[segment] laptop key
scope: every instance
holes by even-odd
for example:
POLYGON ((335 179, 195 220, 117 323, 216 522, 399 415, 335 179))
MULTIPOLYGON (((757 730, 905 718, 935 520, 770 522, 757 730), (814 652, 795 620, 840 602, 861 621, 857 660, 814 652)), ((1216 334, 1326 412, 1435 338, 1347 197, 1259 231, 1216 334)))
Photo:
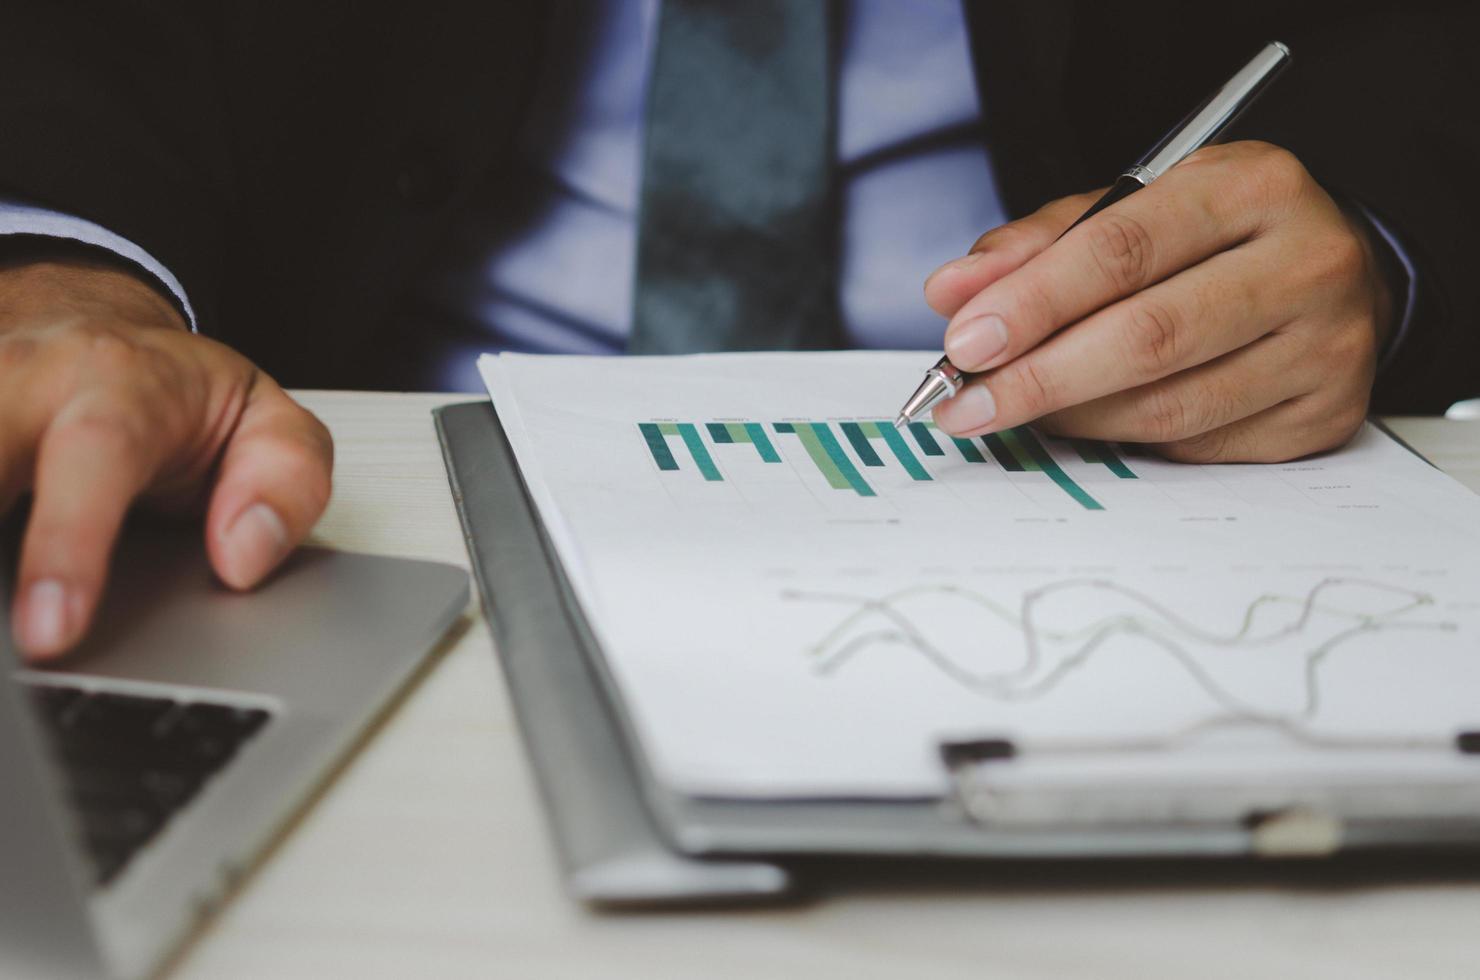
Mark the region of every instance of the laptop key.
POLYGON ((137 846, 143 843, 157 831, 162 823, 161 817, 144 807, 136 806, 121 807, 85 808, 80 811, 83 833, 86 838, 102 845, 137 846))
POLYGON ((31 684, 30 697, 51 737, 63 768, 70 797, 98 884, 105 884, 122 872, 133 855, 160 832, 164 825, 194 799, 204 785, 271 718, 267 711, 206 702, 181 702, 166 698, 109 692, 89 693, 72 685, 31 684))
POLYGON ((62 717, 63 726, 76 731, 104 733, 112 737, 152 737, 154 728, 178 704, 172 699, 108 693, 96 693, 84 698, 62 717))
POLYGON ((43 684, 29 686, 29 692, 32 703, 37 710, 48 722, 55 723, 84 693, 82 689, 74 686, 43 684))
POLYGON ((170 808, 161 806, 149 791, 139 773, 131 769, 108 767, 79 767, 68 772, 67 787, 71 799, 82 809, 95 809, 112 807, 145 806, 166 811, 170 808))
POLYGON ((197 773, 182 771, 150 770, 143 773, 140 780, 141 788, 155 804, 170 810, 178 809, 190 801, 202 785, 204 777, 197 773))

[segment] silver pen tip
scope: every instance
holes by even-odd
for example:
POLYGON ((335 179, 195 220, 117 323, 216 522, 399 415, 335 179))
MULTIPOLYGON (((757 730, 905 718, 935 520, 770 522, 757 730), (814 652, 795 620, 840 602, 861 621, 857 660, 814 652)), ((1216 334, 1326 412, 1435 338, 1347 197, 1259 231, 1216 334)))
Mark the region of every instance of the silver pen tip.
POLYGON ((900 410, 895 425, 900 428, 920 418, 930 411, 935 405, 955 394, 956 388, 942 376, 941 371, 933 369, 900 410))

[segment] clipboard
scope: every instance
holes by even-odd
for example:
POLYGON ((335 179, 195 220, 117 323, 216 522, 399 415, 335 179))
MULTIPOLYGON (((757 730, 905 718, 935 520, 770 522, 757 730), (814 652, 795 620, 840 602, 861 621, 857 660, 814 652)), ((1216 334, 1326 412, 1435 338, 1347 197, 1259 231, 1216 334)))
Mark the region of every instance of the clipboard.
MULTIPOLYGON (((502 666, 570 889, 574 896, 597 907, 783 900, 800 886, 797 866, 818 857, 1033 859, 1315 857, 1359 850, 1480 846, 1480 780, 1462 780, 1403 795, 1361 784, 1222 784, 1080 788, 1016 795, 993 776, 1024 748, 991 736, 942 744, 940 756, 952 790, 939 797, 915 799, 702 799, 677 794, 658 781, 640 751, 628 714, 529 495, 492 404, 486 400, 436 409, 434 415, 454 498, 502 666), (1044 805, 1052 804, 1055 819, 1043 819, 1044 805)), ((1394 753, 1456 753, 1480 760, 1480 732, 1457 732, 1452 741, 1388 746, 1394 753)))

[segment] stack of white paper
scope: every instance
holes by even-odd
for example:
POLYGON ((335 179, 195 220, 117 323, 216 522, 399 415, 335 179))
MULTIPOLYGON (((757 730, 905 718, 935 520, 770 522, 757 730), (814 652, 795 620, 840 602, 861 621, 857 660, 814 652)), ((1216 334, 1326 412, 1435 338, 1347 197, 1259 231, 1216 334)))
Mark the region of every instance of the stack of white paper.
POLYGON ((1372 427, 1340 453, 1282 465, 1180 466, 1109 444, 1052 440, 1027 430, 963 442, 925 425, 897 434, 886 420, 932 359, 922 352, 605 359, 505 355, 480 362, 498 412, 659 778, 684 793, 723 796, 936 795, 944 785, 936 744, 944 738, 990 734, 1028 748, 1094 748, 1100 769, 1118 746, 1142 752, 1126 771, 1145 766, 1149 747, 1185 759, 1188 746, 1216 746, 1221 760, 1266 772, 1323 758, 1348 774, 1374 769, 1472 779, 1477 763, 1449 750, 1457 733, 1480 725, 1480 500, 1372 427))

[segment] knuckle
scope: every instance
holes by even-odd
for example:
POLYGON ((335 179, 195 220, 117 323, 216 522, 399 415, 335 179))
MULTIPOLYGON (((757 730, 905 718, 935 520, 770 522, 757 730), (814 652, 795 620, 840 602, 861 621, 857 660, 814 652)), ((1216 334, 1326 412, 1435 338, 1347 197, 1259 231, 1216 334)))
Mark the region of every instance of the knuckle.
POLYGON ((1347 442, 1363 425, 1367 417, 1368 399, 1365 394, 1358 397, 1345 399, 1338 405, 1325 412, 1316 429, 1323 432, 1325 436, 1324 442, 1313 451, 1335 448, 1347 442))
POLYGON ((1094 261, 1108 281, 1123 292, 1136 291, 1147 283, 1153 264, 1153 247, 1151 235, 1142 221, 1126 215, 1106 211, 1085 224, 1090 233, 1089 244, 1094 261))
POLYGON ((35 337, 25 334, 14 333, 0 335, 0 372, 19 372, 29 369, 38 353, 39 343, 35 337))
POLYGON ((1231 458, 1230 454, 1232 438, 1226 429, 1216 429, 1196 435, 1168 441, 1158 447, 1158 453, 1175 462, 1194 463, 1210 463, 1226 461, 1231 458))
POLYGON ((1129 305, 1127 326, 1128 352, 1131 366, 1144 376, 1159 377, 1171 370, 1177 364, 1179 353, 1179 319, 1172 309, 1163 303, 1146 297, 1139 297, 1129 305))
POLYGON ((332 434, 328 427, 319 419, 311 414, 306 413, 310 437, 320 454, 320 458, 327 464, 332 464, 334 457, 334 443, 332 434))
POLYGON ((332 492, 330 469, 321 447, 310 441, 298 441, 284 442, 276 451, 275 466, 285 483, 317 510, 322 510, 327 504, 332 492))
POLYGON ((1248 146, 1252 157, 1249 172, 1255 191, 1267 202, 1288 202, 1300 194, 1307 182, 1307 171, 1295 155, 1282 147, 1262 142, 1251 142, 1248 146))
POLYGON ((1365 278, 1368 264, 1365 249, 1355 234, 1344 231, 1329 237, 1312 250, 1313 273, 1318 284, 1345 288, 1353 281, 1365 278))
POLYGON ((142 454, 151 443, 146 433, 147 425, 132 412, 117 404, 91 406, 63 413, 57 418, 52 434, 54 438, 84 443, 102 448, 109 448, 128 455, 142 454))
POLYGON ((1151 389, 1144 399, 1137 428, 1142 439, 1152 442, 1172 442, 1182 440, 1195 430, 1195 426, 1190 425, 1190 413, 1183 399, 1169 389, 1151 389))
POLYGON ((158 404, 184 389, 184 377, 180 368, 167 353, 107 325, 81 324, 72 328, 70 358, 79 379, 111 386, 121 384, 141 394, 147 404, 158 404))
POLYGON ((1011 290, 1010 301, 1014 309, 1006 311, 1013 330, 1023 330, 1036 344, 1036 339, 1047 336, 1060 326, 1054 300, 1054 292, 1051 286, 1044 282, 1044 277, 1025 269, 1023 274, 1016 277, 1005 287, 1011 290))
POLYGON ((139 350, 138 345, 116 331, 101 327, 79 327, 83 349, 82 355, 91 367, 112 374, 124 374, 138 360, 139 350))
POLYGON ((1057 395, 1054 383, 1048 372, 1030 358, 1026 358, 1014 365, 1013 372, 1022 408, 1030 418, 1037 418, 1059 407, 1056 402, 1057 395))
POLYGON ((1352 406, 1341 412, 1335 417, 1334 422, 1339 439, 1338 444, 1343 444, 1352 438, 1365 423, 1367 416, 1368 406, 1365 401, 1358 405, 1352 406))
POLYGON ((1034 236, 1023 227, 1020 221, 1000 226, 985 233, 976 240, 969 251, 973 253, 987 251, 1004 251, 1011 252, 1027 249, 1034 236))
POLYGON ((1004 229, 994 229, 979 236, 972 244, 967 251, 967 255, 987 250, 995 239, 994 237, 1000 234, 1004 229))
POLYGON ((1364 376, 1375 370, 1378 351, 1376 332, 1365 320, 1347 324, 1333 332, 1321 348, 1332 365, 1339 367, 1356 368, 1358 373, 1364 376))

